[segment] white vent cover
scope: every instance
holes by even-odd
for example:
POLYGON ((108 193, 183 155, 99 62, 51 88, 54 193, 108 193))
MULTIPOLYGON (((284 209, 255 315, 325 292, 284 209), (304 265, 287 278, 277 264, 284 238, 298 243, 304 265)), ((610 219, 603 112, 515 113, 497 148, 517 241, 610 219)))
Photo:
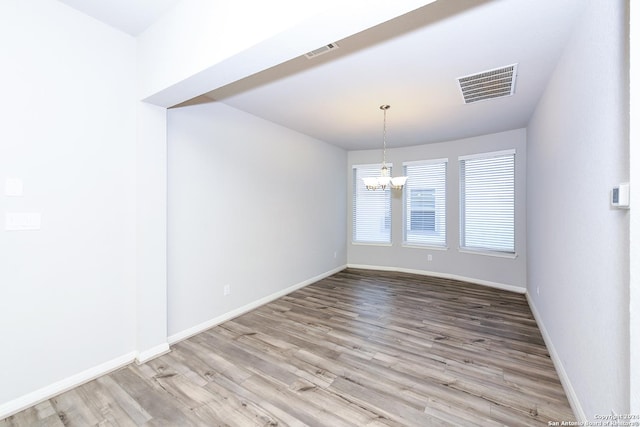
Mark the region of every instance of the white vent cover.
POLYGON ((513 95, 515 90, 515 82, 517 71, 517 63, 511 65, 489 70, 479 73, 458 78, 458 80, 465 104, 467 104, 483 100, 513 95))
POLYGON ((305 54, 305 56, 309 59, 311 59, 329 52, 333 50, 337 49, 340 47, 335 43, 331 43, 329 44, 321 47, 305 54))

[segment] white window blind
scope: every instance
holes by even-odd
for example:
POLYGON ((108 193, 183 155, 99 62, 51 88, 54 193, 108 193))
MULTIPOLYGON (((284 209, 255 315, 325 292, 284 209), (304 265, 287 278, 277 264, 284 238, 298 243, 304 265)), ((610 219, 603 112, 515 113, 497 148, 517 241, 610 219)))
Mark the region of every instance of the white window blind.
POLYGON ((404 198, 404 242, 408 244, 446 247, 446 181, 447 159, 403 163, 404 173, 408 178, 405 188, 404 198))
POLYGON ((515 253, 514 232, 515 190, 515 150, 504 151, 471 156, 460 157, 460 208, 461 212, 460 243, 462 249, 493 251, 507 253, 515 253))
MULTIPOLYGON (((369 190, 366 189, 362 180, 363 177, 373 177, 380 176, 381 170, 381 164, 375 164, 371 165, 353 165, 353 232, 352 241, 358 243, 391 243, 391 193, 389 188, 385 189, 369 190)), ((387 166, 392 170, 388 163, 387 166)))

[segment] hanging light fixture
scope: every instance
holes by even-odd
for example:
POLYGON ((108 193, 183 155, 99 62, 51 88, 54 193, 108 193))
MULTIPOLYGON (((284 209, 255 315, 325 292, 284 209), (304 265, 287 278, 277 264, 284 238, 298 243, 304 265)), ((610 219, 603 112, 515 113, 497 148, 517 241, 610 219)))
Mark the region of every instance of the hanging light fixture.
POLYGON ((381 171, 381 175, 378 177, 368 177, 362 178, 365 186, 368 190, 385 189, 389 186, 393 189, 402 189, 406 182, 407 176, 391 177, 390 171, 386 164, 386 114, 390 106, 385 104, 379 107, 384 112, 383 127, 383 159, 381 171))

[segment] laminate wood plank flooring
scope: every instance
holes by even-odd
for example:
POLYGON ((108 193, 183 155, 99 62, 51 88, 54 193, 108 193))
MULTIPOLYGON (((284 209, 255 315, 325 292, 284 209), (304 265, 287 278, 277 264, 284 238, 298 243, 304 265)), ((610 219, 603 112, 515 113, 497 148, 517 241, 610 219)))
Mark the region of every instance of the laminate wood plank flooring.
POLYGON ((0 421, 0 426, 359 426, 546 426, 551 421, 575 421, 539 330, 523 295, 453 280, 400 273, 347 269, 172 346, 172 352, 142 365, 132 364, 0 421))

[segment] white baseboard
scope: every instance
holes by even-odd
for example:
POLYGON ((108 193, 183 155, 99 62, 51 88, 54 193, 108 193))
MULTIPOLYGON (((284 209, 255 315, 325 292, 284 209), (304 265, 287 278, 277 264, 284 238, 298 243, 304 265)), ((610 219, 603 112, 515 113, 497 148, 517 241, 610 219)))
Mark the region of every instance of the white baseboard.
MULTIPOLYGON (((0 405, 0 419, 3 419, 57 395, 129 364, 134 361, 141 364, 170 351, 170 345, 190 337, 241 315, 290 293, 330 276, 348 267, 374 270, 402 272, 464 281, 524 294, 527 290, 520 287, 448 274, 419 270, 391 267, 384 267, 368 265, 357 265, 349 264, 338 267, 255 301, 178 333, 168 337, 168 342, 144 351, 128 353, 122 356, 89 369, 18 398, 0 405)), ((538 319, 534 307, 529 303, 543 332, 543 336, 557 367, 562 382, 575 413, 584 415, 574 393, 570 394, 571 387, 567 387, 565 383, 570 384, 562 366, 556 362, 557 356, 549 340, 543 325, 538 319), (575 402, 579 411, 574 406, 575 402)))
POLYGON ((0 404, 0 420, 1 420, 53 397, 134 362, 141 364, 171 351, 169 345, 189 337, 240 315, 292 292, 336 273, 346 268, 346 264, 265 297, 194 327, 169 337, 168 342, 140 352, 132 352, 76 374, 13 400, 0 404))
POLYGON ((565 370, 561 360, 554 346, 550 336, 534 303, 529 294, 525 293, 530 308, 542 335, 544 341, 556 370, 570 405, 577 420, 580 422, 586 423, 588 420, 570 380, 565 370))
POLYGON ((522 294, 526 294, 526 288, 518 286, 471 278, 458 275, 445 273, 428 271, 424 270, 410 269, 398 267, 386 267, 370 265, 364 265, 348 264, 348 268, 363 269, 385 271, 390 271, 421 275, 429 276, 447 279, 456 280, 472 283, 522 294))
POLYGON ((236 309, 221 315, 182 331, 168 337, 169 344, 174 344, 234 318, 250 311, 299 289, 309 285, 345 269, 347 266, 343 265, 292 286, 259 299, 236 309))
POLYGON ((0 420, 8 417, 16 413, 49 399, 55 396, 99 377, 129 364, 135 359, 136 353, 132 352, 76 374, 20 397, 0 405, 0 420))
POLYGON ((150 360, 160 356, 169 352, 170 352, 170 347, 168 343, 164 343, 149 349, 141 352, 137 352, 135 360, 137 364, 142 364, 150 360))

